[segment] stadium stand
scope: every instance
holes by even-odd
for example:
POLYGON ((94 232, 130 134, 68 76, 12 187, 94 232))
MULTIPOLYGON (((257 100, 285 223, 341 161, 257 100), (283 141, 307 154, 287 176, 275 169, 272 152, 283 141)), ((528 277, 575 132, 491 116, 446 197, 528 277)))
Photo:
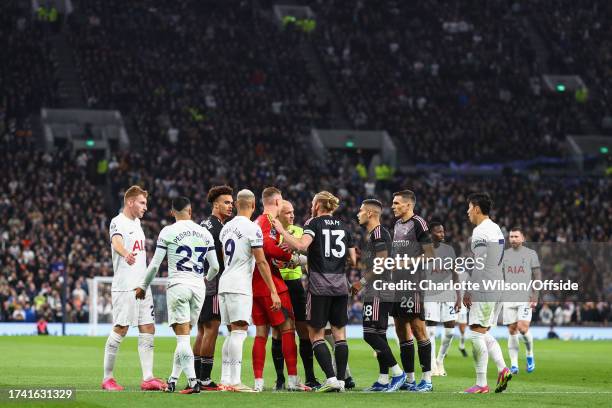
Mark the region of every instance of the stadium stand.
MULTIPOLYGON (((87 277, 112 275, 107 225, 118 207, 124 187, 137 182, 150 191, 149 211, 143 220, 149 251, 154 247, 154 238, 169 219, 168 210, 171 197, 184 194, 192 199, 196 220, 206 214, 205 195, 210 186, 225 183, 259 192, 267 185, 276 185, 294 205, 299 224, 307 220, 313 192, 329 188, 343 199, 338 214, 353 225, 357 237, 356 212, 368 189, 355 169, 360 153, 333 152, 325 163, 311 153, 306 138, 311 127, 330 125, 329 105, 299 50, 303 41, 312 41, 355 128, 387 129, 414 163, 494 162, 562 155, 564 134, 579 130, 571 115, 576 108, 567 98, 533 94, 528 79, 542 73, 521 25, 525 14, 537 23, 542 36, 551 46, 551 66, 561 61, 566 50, 582 59, 597 58, 599 68, 609 66, 609 34, 602 29, 589 30, 590 46, 575 52, 583 21, 594 28, 605 14, 602 7, 578 16, 573 24, 563 25, 562 15, 570 15, 574 2, 559 2, 559 13, 547 13, 546 2, 532 8, 515 9, 509 1, 490 1, 480 13, 473 13, 458 2, 386 2, 387 7, 360 1, 355 9, 346 2, 307 2, 317 14, 318 29, 311 37, 290 27, 281 32, 267 14, 245 3, 215 2, 210 7, 194 0, 177 3, 148 0, 130 4, 116 0, 75 1, 76 9, 64 28, 73 49, 89 108, 119 109, 133 125, 133 150, 113 153, 104 185, 89 177, 96 160, 86 152, 62 150, 52 155, 40 151, 31 130, 30 115, 43 107, 58 103, 52 49, 46 45, 43 27, 11 1, 0 4, 0 36, 13 58, 0 70, 0 153, 0 226, 0 321, 61 321, 61 271, 66 269, 70 296, 65 315, 68 322, 88 322, 87 277)), ((506 226, 522 225, 531 242, 610 242, 612 213, 609 178, 571 176, 507 175, 500 179, 397 171, 392 181, 376 192, 389 205, 391 191, 408 187, 417 192, 419 213, 426 219, 443 219, 450 242, 462 249, 470 230, 465 213, 465 198, 469 191, 488 190, 498 206, 493 216, 506 226)), ((609 302, 549 303, 534 313, 534 320, 559 324, 599 324, 611 320, 609 302)), ((610 112, 609 73, 563 60, 563 66, 582 75, 602 90, 591 94, 587 110, 594 120, 610 112)), ((350 310, 352 322, 361 321, 361 300, 355 297, 350 310)), ((391 227, 391 213, 385 212, 384 221, 391 227)), ((603 285, 611 285, 612 277, 603 277, 603 285)), ((104 307, 109 307, 109 299, 100 299, 104 307)), ((358 279, 354 269, 348 278, 358 279)))

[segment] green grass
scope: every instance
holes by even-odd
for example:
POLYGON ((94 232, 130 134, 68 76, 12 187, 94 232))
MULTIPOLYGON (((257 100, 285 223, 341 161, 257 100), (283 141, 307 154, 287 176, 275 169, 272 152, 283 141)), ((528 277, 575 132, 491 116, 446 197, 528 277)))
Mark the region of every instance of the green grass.
MULTIPOLYGON (((418 407, 481 406, 492 407, 513 405, 519 407, 573 407, 610 406, 612 399, 612 343, 601 341, 564 342, 560 341, 538 341, 535 346, 537 369, 533 374, 525 374, 523 352, 521 348, 521 373, 512 380, 507 391, 503 394, 465 395, 458 393, 474 383, 473 359, 460 357, 455 339, 446 361, 447 377, 434 377, 435 392, 428 394, 416 394, 404 392, 390 394, 351 392, 340 394, 307 394, 266 392, 258 394, 212 393, 189 395, 137 392, 141 374, 135 338, 128 338, 122 343, 114 376, 130 392, 112 393, 99 391, 105 338, 97 337, 0 337, 0 366, 2 370, 0 388, 17 387, 73 387, 77 389, 76 401, 54 402, 12 402, 0 401, 0 406, 110 407, 115 408, 143 406, 150 408, 176 406, 180 407, 225 406, 266 406, 271 407, 325 404, 336 406, 404 406, 417 403, 418 407)), ((377 378, 377 364, 367 344, 360 340, 351 340, 349 363, 359 390, 369 385, 377 378)), ((155 354, 155 374, 165 379, 170 371, 175 342, 174 338, 157 338, 155 354)), ((248 339, 245 345, 243 368, 243 381, 252 386, 251 346, 253 339, 248 339)), ((268 351, 265 375, 267 386, 271 386, 275 378, 270 355, 268 351)), ((222 337, 217 348, 213 377, 218 380, 220 373, 220 356, 222 337)), ((494 364, 489 362, 489 383, 495 384, 494 364)), ((508 363, 505 341, 502 345, 508 363)))

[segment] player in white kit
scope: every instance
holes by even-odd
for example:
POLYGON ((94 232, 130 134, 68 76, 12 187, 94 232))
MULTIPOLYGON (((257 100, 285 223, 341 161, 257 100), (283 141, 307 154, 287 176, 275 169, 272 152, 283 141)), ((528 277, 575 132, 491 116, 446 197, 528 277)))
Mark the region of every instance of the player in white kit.
POLYGON ((174 224, 164 227, 159 234, 155 254, 148 267, 146 275, 136 289, 136 298, 140 299, 144 298, 151 282, 157 273, 162 262, 167 254, 168 260, 168 283, 166 295, 167 299, 168 322, 176 334, 177 344, 174 354, 172 373, 168 380, 167 392, 174 392, 181 372, 187 374, 188 386, 180 393, 185 394, 200 393, 200 384, 195 373, 193 352, 190 343, 190 330, 197 322, 205 295, 204 274, 215 275, 219 268, 213 238, 207 229, 192 221, 192 211, 189 199, 185 197, 177 197, 172 200, 172 214, 176 220, 174 224))
MULTIPOLYGON (((241 382, 241 372, 243 345, 251 319, 253 300, 253 293, 252 284, 254 268, 256 264, 266 285, 270 290, 272 303, 271 310, 278 311, 282 305, 272 278, 270 269, 263 250, 263 234, 261 228, 250 219, 255 209, 255 195, 249 190, 244 189, 238 192, 236 199, 237 215, 223 226, 220 235, 223 251, 225 268, 218 285, 219 306, 222 325, 228 326, 231 332, 225 339, 222 350, 222 370, 220 386, 222 390, 240 392, 256 392, 241 382)), ((209 274, 208 279, 215 278, 209 274)))
MULTIPOLYGON (((529 374, 535 370, 535 365, 533 345, 533 337, 529 331, 529 327, 532 315, 532 309, 537 303, 537 293, 533 291, 529 293, 518 293, 517 296, 523 298, 513 302, 504 302, 503 311, 503 324, 508 326, 509 332, 508 347, 511 364, 511 371, 513 375, 518 374, 519 331, 524 342, 526 350, 526 370, 529 374)), ((520 227, 513 227, 509 233, 510 247, 504 253, 503 268, 505 281, 512 283, 526 283, 533 279, 541 279, 540 265, 537 253, 523 245, 525 238, 520 227)))
MULTIPOLYGON (((454 335, 454 330, 457 313, 461 307, 461 292, 452 290, 443 292, 425 291, 425 317, 428 335, 432 346, 432 376, 444 376, 448 375, 443 364, 454 335), (444 327, 444 334, 439 352, 436 358, 436 327, 438 323, 442 323, 444 327)), ((449 245, 444 243, 445 237, 444 225, 436 220, 429 224, 433 245, 435 259, 431 267, 425 270, 426 279, 440 284, 459 281, 459 277, 454 268, 456 256, 454 249, 449 245)))
POLYGON ((104 356, 104 376, 102 384, 102 388, 109 391, 120 391, 125 389, 116 382, 113 376, 115 361, 120 345, 130 326, 139 326, 138 350, 142 368, 143 378, 141 385, 141 390, 163 390, 166 386, 165 382, 153 376, 154 344, 153 340, 155 331, 154 321, 154 306, 150 289, 142 300, 136 300, 133 293, 134 289, 146 273, 146 259, 145 236, 140 224, 140 220, 146 211, 148 192, 137 186, 132 186, 124 193, 124 206, 122 212, 111 220, 109 233, 112 247, 113 279, 111 291, 112 301, 113 328, 106 342, 104 356))
POLYGON ((484 288, 485 282, 503 281, 502 265, 505 239, 499 226, 488 217, 493 203, 487 193, 476 193, 468 196, 468 216, 471 223, 475 225, 471 240, 471 248, 475 258, 475 265, 469 282, 480 284, 480 290, 472 290, 464 292, 463 303, 469 309, 468 320, 471 331, 471 335, 476 372, 476 385, 465 390, 466 393, 488 393, 487 374, 488 358, 491 357, 497 366, 498 375, 495 393, 504 391, 512 377, 510 370, 506 366, 501 349, 496 339, 488 332, 491 327, 495 326, 502 306, 501 295, 498 291, 484 288))

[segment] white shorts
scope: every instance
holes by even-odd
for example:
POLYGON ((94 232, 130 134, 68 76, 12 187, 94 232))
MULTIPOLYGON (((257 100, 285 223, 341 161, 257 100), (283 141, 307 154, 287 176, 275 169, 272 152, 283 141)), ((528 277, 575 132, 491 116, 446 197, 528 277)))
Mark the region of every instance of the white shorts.
POLYGON ((461 324, 467 324, 468 322, 468 309, 462 304, 459 312, 457 315, 456 323, 461 324))
POLYGON ((457 314, 454 309, 455 302, 425 302, 425 321, 441 322, 442 323, 456 320, 457 314))
POLYGON ((113 321, 113 326, 130 326, 130 327, 155 323, 154 307, 152 294, 150 287, 146 292, 144 300, 137 300, 135 296, 135 291, 115 291, 111 292, 113 321))
POLYGON ((233 322, 244 321, 251 325, 251 320, 253 300, 253 296, 249 295, 234 293, 220 293, 218 296, 221 321, 221 325, 228 325, 233 322))
POLYGON ((193 326, 197 324, 198 318, 204 302, 205 294, 205 287, 201 287, 179 283, 168 287, 166 294, 168 317, 168 325, 189 323, 193 326))
POLYGON ((532 310, 529 303, 513 303, 505 302, 503 309, 503 324, 507 325, 515 323, 519 321, 526 321, 530 322, 532 318, 532 310))
POLYGON ((497 325, 498 318, 502 308, 503 304, 502 302, 473 302, 468 313, 468 319, 469 325, 478 325, 484 327, 493 327, 497 325))

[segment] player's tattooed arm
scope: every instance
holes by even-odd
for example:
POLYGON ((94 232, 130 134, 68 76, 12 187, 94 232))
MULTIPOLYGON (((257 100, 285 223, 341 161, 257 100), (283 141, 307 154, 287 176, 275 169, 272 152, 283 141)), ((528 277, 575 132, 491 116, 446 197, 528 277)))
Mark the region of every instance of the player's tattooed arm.
POLYGON ((312 242, 313 240, 312 236, 305 234, 301 237, 297 238, 284 229, 281 222, 277 219, 274 219, 273 222, 274 227, 283 237, 283 241, 287 244, 292 248, 298 251, 306 251, 312 242))
POLYGON ((117 234, 112 237, 111 242, 112 247, 118 254, 124 258, 129 265, 133 265, 136 259, 134 254, 124 247, 124 242, 123 237, 119 234, 117 234))
MULTIPOLYGON (((359 281, 354 282, 351 288, 351 293, 354 295, 360 292, 366 283, 370 283, 375 279, 375 275, 372 269, 367 269, 362 277, 359 281)), ((376 258, 380 258, 385 259, 388 255, 388 250, 382 251, 376 251, 376 258)))

